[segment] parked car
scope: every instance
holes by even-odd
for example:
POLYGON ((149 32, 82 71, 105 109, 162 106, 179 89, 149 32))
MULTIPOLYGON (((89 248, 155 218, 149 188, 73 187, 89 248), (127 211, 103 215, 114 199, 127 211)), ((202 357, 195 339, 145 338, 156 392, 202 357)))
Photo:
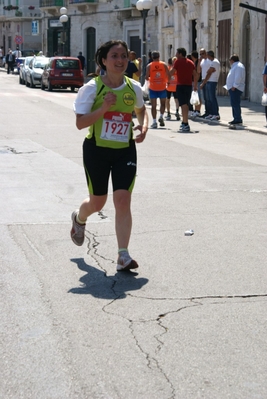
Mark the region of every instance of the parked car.
POLYGON ((33 56, 28 56, 30 57, 25 57, 25 58, 22 65, 20 66, 19 77, 19 83, 22 84, 26 84, 26 72, 29 67, 29 64, 30 62, 33 58, 33 56))
POLYGON ((42 57, 35 57, 30 61, 29 66, 26 72, 26 77, 25 82, 26 80, 26 86, 29 87, 33 88, 37 85, 41 85, 41 78, 45 67, 48 63, 50 58, 41 56, 42 57))
POLYGON ((84 77, 83 72, 81 67, 81 63, 79 59, 75 57, 52 57, 47 65, 45 66, 41 81, 41 88, 43 91, 47 87, 50 92, 55 88, 61 88, 65 89, 70 87, 72 92, 76 88, 80 88, 84 83, 84 77))

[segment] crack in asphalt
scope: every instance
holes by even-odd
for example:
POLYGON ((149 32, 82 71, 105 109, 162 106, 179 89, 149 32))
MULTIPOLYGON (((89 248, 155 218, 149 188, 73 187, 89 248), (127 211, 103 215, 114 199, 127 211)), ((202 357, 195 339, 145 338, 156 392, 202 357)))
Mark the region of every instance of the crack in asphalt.
MULTIPOLYGON (((256 294, 209 295, 186 297, 167 297, 161 298, 138 296, 128 292, 117 291, 115 286, 121 281, 115 276, 107 276, 107 270, 101 265, 102 261, 115 263, 114 261, 99 254, 98 252, 98 248, 100 244, 95 234, 90 233, 85 236, 88 238, 87 253, 94 259, 98 266, 104 274, 105 278, 108 278, 112 283, 110 287, 114 298, 102 307, 102 311, 110 315, 124 319, 128 322, 131 336, 134 341, 136 346, 140 352, 145 358, 147 363, 147 367, 151 370, 157 370, 164 379, 170 388, 171 394, 168 399, 176 399, 176 391, 173 383, 164 370, 156 356, 161 351, 165 344, 162 338, 164 335, 168 333, 168 327, 164 325, 164 318, 171 314, 178 313, 192 307, 205 305, 202 301, 208 300, 239 299, 262 298, 267 297, 266 293, 256 294), (157 317, 153 318, 133 320, 123 315, 111 310, 110 307, 118 300, 126 297, 130 297, 138 299, 142 299, 150 301, 189 301, 187 305, 157 315, 157 317), (157 343, 156 350, 154 355, 145 349, 138 338, 138 334, 135 329, 138 323, 144 324, 153 322, 157 324, 163 331, 152 336, 157 343)), ((213 306, 222 302, 212 302, 213 306)), ((138 273, 130 273, 135 277, 138 273)), ((99 217, 105 217, 102 213, 99 217)))

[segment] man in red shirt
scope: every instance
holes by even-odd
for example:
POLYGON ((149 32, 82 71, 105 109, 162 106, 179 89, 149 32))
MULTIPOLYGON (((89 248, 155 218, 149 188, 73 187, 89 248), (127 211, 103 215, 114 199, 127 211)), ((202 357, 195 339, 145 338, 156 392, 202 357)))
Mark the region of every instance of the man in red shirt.
POLYGON ((176 55, 177 59, 174 64, 172 69, 170 72, 171 75, 175 73, 175 69, 177 72, 177 97, 182 110, 182 122, 179 130, 185 132, 190 131, 190 127, 188 123, 188 117, 189 105, 192 92, 192 80, 194 83, 194 91, 197 91, 197 85, 198 75, 196 70, 195 65, 191 60, 186 57, 186 49, 181 47, 177 49, 176 55))

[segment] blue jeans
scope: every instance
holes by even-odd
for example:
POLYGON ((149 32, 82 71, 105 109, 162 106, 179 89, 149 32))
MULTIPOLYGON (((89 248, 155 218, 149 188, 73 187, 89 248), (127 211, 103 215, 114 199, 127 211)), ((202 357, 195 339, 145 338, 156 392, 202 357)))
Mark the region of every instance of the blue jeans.
POLYGON ((217 82, 209 82, 209 80, 206 84, 207 88, 206 87, 207 100, 208 106, 207 107, 211 115, 219 115, 219 109, 216 94, 217 82))
POLYGON ((207 94, 207 89, 206 84, 205 84, 202 89, 202 91, 205 107, 205 114, 208 115, 212 113, 208 111, 211 111, 208 109, 207 94))
POLYGON ((241 91, 237 89, 233 90, 230 89, 229 92, 230 99, 230 103, 232 108, 232 114, 235 122, 242 122, 241 111, 241 97, 242 93, 241 91))

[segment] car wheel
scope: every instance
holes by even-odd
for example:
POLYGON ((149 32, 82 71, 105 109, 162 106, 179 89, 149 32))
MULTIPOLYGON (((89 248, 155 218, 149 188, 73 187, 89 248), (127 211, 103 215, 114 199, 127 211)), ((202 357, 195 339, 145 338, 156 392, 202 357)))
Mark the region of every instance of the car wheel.
POLYGON ((53 89, 53 85, 52 87, 50 80, 48 83, 48 91, 52 91, 53 89))
POLYGON ((71 92, 74 92, 75 88, 74 86, 71 86, 71 92))
POLYGON ((26 79, 26 86, 29 87, 29 83, 26 79))
POLYGON ((19 84, 23 84, 23 82, 20 76, 19 78, 19 84))
POLYGON ((35 84, 34 86, 33 82, 31 78, 30 86, 31 88, 35 88, 35 84))

